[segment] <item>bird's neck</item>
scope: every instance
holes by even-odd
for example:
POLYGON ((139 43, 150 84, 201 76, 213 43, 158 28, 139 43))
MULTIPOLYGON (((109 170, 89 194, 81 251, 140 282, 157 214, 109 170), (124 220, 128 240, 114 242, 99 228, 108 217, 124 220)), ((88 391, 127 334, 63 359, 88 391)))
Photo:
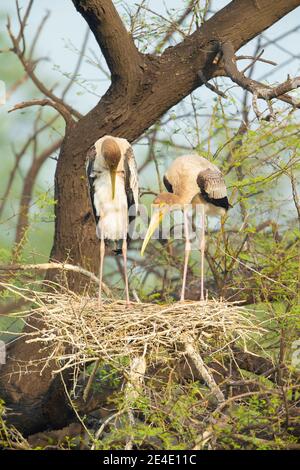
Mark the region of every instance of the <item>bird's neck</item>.
POLYGON ((187 204, 186 197, 185 199, 184 195, 176 194, 171 193, 170 196, 170 205, 183 205, 187 204))

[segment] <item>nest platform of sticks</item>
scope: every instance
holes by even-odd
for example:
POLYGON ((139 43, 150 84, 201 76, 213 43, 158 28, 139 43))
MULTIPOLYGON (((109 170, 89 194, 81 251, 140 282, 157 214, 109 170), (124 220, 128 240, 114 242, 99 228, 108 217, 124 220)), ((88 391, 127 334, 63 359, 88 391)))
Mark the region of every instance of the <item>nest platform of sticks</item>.
MULTIPOLYGON (((28 342, 37 342, 41 344, 41 350, 45 349, 44 358, 38 360, 44 362, 45 368, 49 361, 57 360, 57 374, 68 368, 79 369, 86 364, 99 359, 114 364, 119 364, 122 357, 128 357, 128 373, 133 366, 141 369, 141 363, 137 364, 137 358, 143 358, 142 370, 158 361, 183 353, 189 357, 210 387, 214 389, 215 383, 201 356, 217 357, 221 352, 231 354, 231 346, 238 342, 245 350, 250 342, 257 341, 264 331, 253 312, 235 303, 213 300, 202 302, 190 302, 162 305, 147 303, 133 303, 129 308, 125 302, 106 300, 100 308, 96 299, 89 296, 78 295, 68 290, 46 291, 42 289, 35 290, 12 286, 8 289, 24 297, 35 306, 22 314, 23 318, 33 316, 43 319, 38 328, 30 329, 20 334, 28 342), (52 352, 49 356, 49 346, 52 352)), ((222 396, 218 393, 220 401, 222 396)))

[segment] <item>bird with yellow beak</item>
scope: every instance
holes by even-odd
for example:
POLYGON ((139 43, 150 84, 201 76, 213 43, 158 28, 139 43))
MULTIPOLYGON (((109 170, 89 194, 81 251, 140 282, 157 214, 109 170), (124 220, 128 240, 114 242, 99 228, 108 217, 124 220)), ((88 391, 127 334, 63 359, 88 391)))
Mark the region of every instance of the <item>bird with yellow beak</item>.
POLYGON ((105 136, 95 142, 95 144, 88 150, 86 166, 92 208, 96 224, 96 232, 97 236, 100 240, 99 305, 102 301, 102 290, 103 264, 106 246, 110 245, 114 254, 123 254, 124 264, 124 273, 126 297, 127 304, 129 302, 129 293, 127 271, 127 251, 128 229, 129 223, 135 216, 137 212, 138 202, 138 174, 133 150, 130 144, 126 139, 110 136, 105 136), (130 211, 129 217, 129 209, 134 206, 130 211))
POLYGON ((165 174, 163 179, 167 192, 160 193, 153 201, 153 212, 147 232, 142 246, 141 253, 143 255, 150 239, 164 217, 169 212, 179 208, 183 209, 184 219, 185 253, 182 287, 180 300, 184 302, 186 283, 188 262, 191 249, 188 218, 188 206, 199 207, 201 213, 200 242, 199 248, 201 252, 201 273, 200 300, 204 301, 204 263, 205 241, 205 229, 206 215, 217 216, 224 216, 230 207, 228 200, 225 182, 222 174, 216 165, 212 163, 205 158, 195 154, 179 157, 175 159, 165 174))
POLYGON ((144 240, 141 251, 142 257, 148 244, 154 233, 164 218, 166 214, 174 210, 183 209, 183 205, 181 203, 179 198, 174 194, 164 193, 160 193, 154 200, 152 204, 152 214, 150 222, 144 240))

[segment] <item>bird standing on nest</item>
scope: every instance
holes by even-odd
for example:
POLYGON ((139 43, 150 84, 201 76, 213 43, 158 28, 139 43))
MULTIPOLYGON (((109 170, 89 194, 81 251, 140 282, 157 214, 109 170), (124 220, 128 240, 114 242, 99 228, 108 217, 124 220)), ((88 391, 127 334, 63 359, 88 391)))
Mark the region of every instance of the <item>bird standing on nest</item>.
POLYGON ((205 240, 205 223, 206 215, 217 216, 223 216, 231 206, 228 201, 225 182, 221 172, 218 167, 203 157, 196 155, 189 155, 179 157, 171 164, 164 176, 163 181, 168 192, 164 192, 160 194, 154 199, 153 204, 154 211, 144 240, 141 252, 142 255, 152 235, 167 212, 180 208, 183 210, 184 218, 185 255, 182 288, 180 301, 184 301, 187 271, 188 262, 191 248, 188 226, 187 205, 192 204, 193 207, 200 206, 202 216, 201 239, 200 243, 201 257, 201 300, 204 300, 204 262, 205 240))
POLYGON ((129 295, 127 268, 127 244, 129 223, 135 218, 138 206, 138 176, 136 164, 132 147, 126 139, 109 136, 104 136, 97 141, 89 150, 87 156, 87 163, 86 167, 89 185, 90 196, 96 223, 96 233, 100 241, 99 295, 98 296, 100 306, 102 302, 102 292, 103 264, 105 253, 105 245, 111 245, 115 254, 123 254, 124 266, 124 273, 126 296, 126 303, 130 304, 129 295))

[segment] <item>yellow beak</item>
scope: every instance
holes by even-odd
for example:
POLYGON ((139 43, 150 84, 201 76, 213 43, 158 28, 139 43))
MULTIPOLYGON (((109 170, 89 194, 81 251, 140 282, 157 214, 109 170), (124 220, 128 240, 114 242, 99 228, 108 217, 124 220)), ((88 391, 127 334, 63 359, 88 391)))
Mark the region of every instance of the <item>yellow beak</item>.
POLYGON ((114 170, 110 170, 111 181, 112 191, 112 197, 113 201, 115 197, 115 193, 116 177, 116 171, 114 170))
POLYGON ((145 249, 149 242, 153 234, 158 227, 164 216, 166 211, 160 208, 156 209, 151 218, 149 226, 143 243, 141 251, 141 254, 143 257, 145 249))

